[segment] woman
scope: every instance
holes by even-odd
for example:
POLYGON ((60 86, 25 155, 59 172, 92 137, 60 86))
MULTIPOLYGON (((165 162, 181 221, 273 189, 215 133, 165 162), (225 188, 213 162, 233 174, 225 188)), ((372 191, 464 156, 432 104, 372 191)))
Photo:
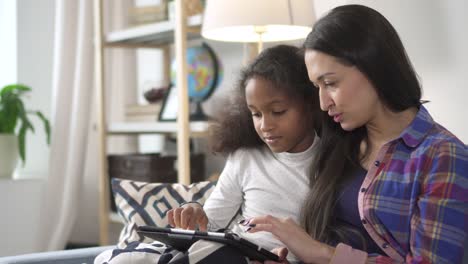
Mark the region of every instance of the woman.
MULTIPOLYGON (((310 194, 304 205, 301 225, 305 230, 289 219, 282 219, 269 216, 254 218, 245 222, 254 226, 248 232, 269 231, 285 244, 289 250, 306 263, 364 263, 368 261, 422 263, 462 263, 467 230, 468 192, 467 188, 468 172, 468 156, 466 146, 446 129, 434 121, 421 102, 421 88, 414 70, 396 31, 382 15, 370 8, 357 5, 348 5, 335 8, 317 22, 305 42, 305 60, 309 77, 319 91, 321 109, 327 113, 318 150, 313 162, 310 194)), ((277 251, 283 259, 288 252, 285 248, 277 251)))

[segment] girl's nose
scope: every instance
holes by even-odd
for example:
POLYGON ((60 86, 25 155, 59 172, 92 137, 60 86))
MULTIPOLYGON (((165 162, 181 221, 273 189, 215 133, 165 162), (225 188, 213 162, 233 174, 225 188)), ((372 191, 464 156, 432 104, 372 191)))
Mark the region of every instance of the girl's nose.
POLYGON ((261 122, 261 127, 260 127, 263 132, 268 131, 272 129, 273 127, 273 121, 272 123, 271 118, 269 118, 264 115, 261 122))

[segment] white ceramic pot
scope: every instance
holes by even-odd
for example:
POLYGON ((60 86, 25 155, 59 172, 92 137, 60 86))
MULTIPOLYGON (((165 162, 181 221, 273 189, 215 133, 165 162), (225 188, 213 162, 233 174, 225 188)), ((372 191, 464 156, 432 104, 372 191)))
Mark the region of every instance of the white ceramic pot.
POLYGON ((17 165, 19 158, 18 143, 18 139, 16 135, 12 134, 0 134, 0 178, 13 178, 13 173, 17 165))

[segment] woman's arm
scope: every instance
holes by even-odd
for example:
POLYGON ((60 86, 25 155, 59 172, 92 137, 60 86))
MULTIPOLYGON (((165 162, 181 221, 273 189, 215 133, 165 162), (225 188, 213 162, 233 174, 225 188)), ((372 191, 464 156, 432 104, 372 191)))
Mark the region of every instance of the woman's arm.
POLYGON ((334 248, 323 243, 321 243, 313 239, 298 225, 290 218, 282 219, 267 215, 269 216, 256 217, 249 220, 247 226, 251 227, 246 230, 251 233, 262 231, 266 231, 271 233, 274 235, 287 246, 288 250, 298 257, 302 261, 306 263, 329 263, 334 253, 334 248))
POLYGON ((468 156, 466 148, 462 145, 451 142, 445 142, 432 147, 424 153, 427 158, 419 181, 421 192, 418 198, 416 214, 411 217, 410 252, 406 258, 407 262, 416 263, 461 263, 464 255, 464 243, 467 238, 468 222, 468 156))
MULTIPOLYGON (((418 208, 412 216, 409 253, 406 257, 406 263, 462 263, 464 252, 464 244, 467 238, 468 200, 468 157, 466 149, 452 143, 445 143, 430 152, 425 153, 430 162, 424 165, 425 169, 421 168, 421 190, 417 203, 418 208)), ((340 243, 336 249, 313 239, 299 226, 289 219, 280 219, 270 216, 252 218, 248 224, 253 225, 249 232, 267 231, 272 233, 287 246, 290 251, 307 263, 392 263, 391 258, 384 256, 373 256, 366 257, 366 253, 340 243)))
POLYGON ((266 231, 271 233, 284 243, 290 251, 305 263, 355 264, 376 263, 393 263, 389 257, 383 256, 368 256, 366 252, 360 250, 354 249, 346 244, 340 243, 336 248, 312 239, 304 230, 291 219, 282 219, 271 216, 264 216, 250 219, 245 225, 250 227, 247 232, 255 232, 266 231))

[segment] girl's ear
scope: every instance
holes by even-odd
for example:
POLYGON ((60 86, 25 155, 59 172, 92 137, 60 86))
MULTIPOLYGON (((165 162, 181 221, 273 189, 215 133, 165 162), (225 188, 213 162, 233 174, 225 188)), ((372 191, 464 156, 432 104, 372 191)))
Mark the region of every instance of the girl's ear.
POLYGON ((317 121, 316 123, 317 119, 321 116, 321 110, 315 106, 314 106, 312 98, 308 97, 304 98, 300 98, 296 103, 303 104, 304 109, 305 119, 312 121, 312 123, 314 126, 315 128, 317 121))
POLYGON ((322 137, 322 131, 324 120, 326 114, 321 109, 317 109, 314 114, 314 128, 316 132, 319 137, 322 137))
POLYGON ((306 110, 308 118, 307 119, 311 120, 313 127, 313 128, 316 132, 318 136, 321 136, 322 126, 323 113, 320 108, 317 107, 310 103, 306 103, 306 110))

